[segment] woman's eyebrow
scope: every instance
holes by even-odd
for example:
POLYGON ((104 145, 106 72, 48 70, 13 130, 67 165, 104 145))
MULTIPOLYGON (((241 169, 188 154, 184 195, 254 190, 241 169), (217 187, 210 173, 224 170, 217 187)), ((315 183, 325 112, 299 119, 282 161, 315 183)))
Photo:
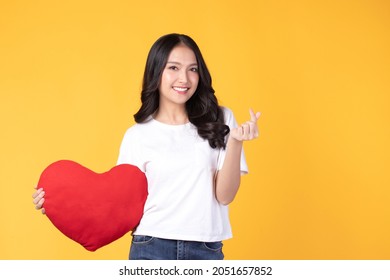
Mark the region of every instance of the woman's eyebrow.
MULTIPOLYGON (((167 64, 169 63, 170 64, 183 65, 179 62, 171 61, 168 61, 167 64)), ((190 64, 187 66, 197 66, 199 65, 195 62, 195 63, 190 64)))

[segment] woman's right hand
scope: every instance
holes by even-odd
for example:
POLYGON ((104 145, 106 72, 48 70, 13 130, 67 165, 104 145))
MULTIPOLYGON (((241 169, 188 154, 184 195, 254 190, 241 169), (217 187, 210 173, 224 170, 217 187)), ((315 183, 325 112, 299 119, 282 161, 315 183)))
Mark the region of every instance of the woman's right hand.
POLYGON ((45 214, 45 209, 42 207, 45 200, 44 196, 45 194, 43 188, 39 188, 34 192, 32 196, 33 198, 33 202, 35 205, 35 207, 37 210, 41 209, 42 214, 45 214))

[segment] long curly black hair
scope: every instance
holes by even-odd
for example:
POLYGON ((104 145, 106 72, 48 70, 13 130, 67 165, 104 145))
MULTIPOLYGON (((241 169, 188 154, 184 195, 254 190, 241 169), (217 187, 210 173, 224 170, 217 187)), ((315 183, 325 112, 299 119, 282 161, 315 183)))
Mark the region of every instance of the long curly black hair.
POLYGON ((190 48, 194 53, 198 64, 199 82, 196 90, 192 97, 186 103, 186 109, 188 116, 190 122, 197 127, 198 135, 207 140, 212 148, 226 148, 225 137, 229 132, 229 127, 225 124, 223 110, 219 105, 212 84, 212 79, 199 48, 193 39, 187 35, 172 33, 161 37, 154 43, 149 52, 147 59, 144 73, 141 97, 141 106, 137 113, 133 115, 136 123, 143 123, 159 108, 159 88, 163 71, 166 65, 169 55, 173 48, 179 44, 183 44, 190 48))

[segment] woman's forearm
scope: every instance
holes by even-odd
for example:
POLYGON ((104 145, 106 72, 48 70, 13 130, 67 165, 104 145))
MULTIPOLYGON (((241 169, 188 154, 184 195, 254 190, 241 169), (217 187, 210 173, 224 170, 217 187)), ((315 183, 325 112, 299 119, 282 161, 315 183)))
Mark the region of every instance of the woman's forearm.
POLYGON ((257 122, 260 116, 260 112, 255 113, 251 108, 250 110, 250 120, 239 126, 231 129, 227 144, 225 159, 221 170, 217 174, 215 181, 215 191, 216 199, 221 203, 225 205, 231 203, 236 195, 240 185, 241 173, 240 163, 243 141, 246 141, 256 139, 259 135, 257 126, 257 122))
POLYGON ((222 204, 227 205, 233 201, 239 188, 241 179, 240 161, 243 142, 235 139, 231 137, 229 137, 226 149, 226 153, 224 163, 221 170, 218 173, 216 177, 215 188, 216 199, 222 204))

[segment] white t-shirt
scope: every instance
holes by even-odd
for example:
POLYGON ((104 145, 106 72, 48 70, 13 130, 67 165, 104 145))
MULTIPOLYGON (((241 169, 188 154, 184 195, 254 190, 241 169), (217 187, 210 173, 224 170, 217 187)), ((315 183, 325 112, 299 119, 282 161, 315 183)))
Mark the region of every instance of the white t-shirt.
MULTIPOLYGON (((221 205, 216 199, 214 189, 214 178, 216 171, 222 168, 226 150, 220 149, 212 149, 207 141, 200 137, 195 126, 190 123, 182 125, 167 125, 151 118, 146 123, 136 124, 128 129, 121 144, 120 153, 117 164, 125 163, 135 165, 146 174, 148 185, 148 196, 144 208, 144 214, 140 223, 134 233, 136 235, 146 235, 168 239, 210 242, 231 238, 232 234, 229 219, 228 206, 221 205)), ((225 122, 231 128, 236 127, 237 124, 230 109, 224 108, 225 122)), ((241 172, 247 174, 248 170, 243 151, 241 157, 241 172)))

